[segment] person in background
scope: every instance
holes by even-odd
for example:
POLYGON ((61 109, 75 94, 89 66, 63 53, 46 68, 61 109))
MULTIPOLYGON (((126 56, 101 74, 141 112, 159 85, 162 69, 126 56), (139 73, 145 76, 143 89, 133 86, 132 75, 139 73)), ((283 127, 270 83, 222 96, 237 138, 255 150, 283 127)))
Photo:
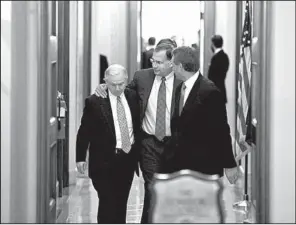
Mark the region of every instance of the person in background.
POLYGON ((126 223, 127 202, 135 171, 139 175, 138 165, 139 149, 137 146, 137 140, 139 136, 140 120, 139 107, 135 90, 125 88, 127 83, 128 77, 126 69, 122 66, 117 64, 113 64, 105 71, 105 79, 107 86, 107 98, 98 97, 94 94, 85 99, 85 105, 81 122, 77 135, 76 150, 76 156, 77 168, 80 173, 84 173, 86 168, 86 157, 87 149, 89 149, 89 176, 98 195, 99 203, 97 218, 98 223, 118 223, 122 224, 126 223))
POLYGON ((145 69, 152 68, 152 64, 150 60, 153 54, 153 53, 155 46, 156 41, 155 37, 150 37, 148 40, 148 45, 146 49, 142 54, 142 69, 145 69))
MULTIPOLYGON (((145 183, 144 182, 145 193, 143 211, 141 221, 141 223, 148 223, 148 216, 151 203, 151 192, 150 187, 154 173, 158 171, 163 153, 166 145, 170 139, 171 133, 170 123, 175 104, 174 94, 177 86, 183 81, 177 78, 172 70, 171 53, 174 47, 172 40, 166 39, 165 40, 161 40, 154 50, 151 60, 153 68, 137 71, 128 87, 136 91, 139 99, 140 109, 141 136, 140 145, 141 149, 140 156, 140 166, 145 183)), ((97 96, 105 97, 106 95, 105 87, 101 83, 95 91, 97 96)))
POLYGON ((141 52, 142 52, 146 51, 147 45, 148 47, 148 43, 142 36, 141 39, 141 45, 142 43, 141 48, 141 52))
POLYGON ((226 75, 229 68, 229 59, 227 55, 224 51, 222 47, 223 47, 223 40, 222 36, 218 35, 214 35, 211 39, 211 49, 214 54, 211 60, 210 66, 208 72, 208 79, 212 80, 222 93, 224 102, 226 104, 227 102, 227 98, 225 84, 226 75))
POLYGON ((102 54, 100 54, 100 83, 103 83, 104 81, 104 76, 105 72, 109 65, 108 63, 107 56, 106 56, 102 54))
POLYGON ((238 168, 233 153, 229 126, 227 120, 226 105, 225 107, 223 96, 213 82, 202 76, 199 70, 199 63, 198 56, 193 48, 184 46, 174 49, 172 58, 173 70, 177 76, 183 77, 184 82, 177 87, 175 97, 175 108, 171 123, 172 137, 165 149, 163 160, 161 164, 160 173, 170 173, 182 170, 187 169, 210 175, 217 174, 223 177, 224 167, 229 178, 233 183, 238 177, 238 168))

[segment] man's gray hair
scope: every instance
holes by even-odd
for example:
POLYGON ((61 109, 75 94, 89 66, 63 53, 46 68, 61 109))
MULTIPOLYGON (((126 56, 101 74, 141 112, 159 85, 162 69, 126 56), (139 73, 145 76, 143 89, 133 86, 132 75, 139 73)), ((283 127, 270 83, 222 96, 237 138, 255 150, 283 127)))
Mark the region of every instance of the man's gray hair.
POLYGON ((106 78, 111 75, 113 76, 116 75, 120 75, 118 74, 123 73, 126 78, 128 78, 128 74, 126 68, 121 65, 117 64, 113 64, 111 65, 106 69, 105 74, 105 78, 106 78))

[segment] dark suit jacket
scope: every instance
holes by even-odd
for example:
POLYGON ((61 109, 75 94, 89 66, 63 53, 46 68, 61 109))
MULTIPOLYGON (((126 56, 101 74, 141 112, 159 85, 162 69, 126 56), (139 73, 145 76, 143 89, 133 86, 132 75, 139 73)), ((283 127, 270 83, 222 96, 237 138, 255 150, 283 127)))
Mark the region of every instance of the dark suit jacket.
MULTIPOLYGON (((147 107, 148 101, 153 84, 155 77, 155 75, 153 69, 147 69, 143 70, 140 70, 135 72, 134 78, 128 86, 128 88, 132 89, 136 91, 138 95, 140 108, 140 117, 141 125, 145 114, 145 112, 147 107)), ((175 104, 175 94, 176 88, 182 81, 174 76, 174 81, 172 97, 171 111, 171 115, 173 115, 174 108, 175 104)))
MULTIPOLYGON (((109 169, 113 166, 113 162, 116 145, 116 141, 115 128, 109 96, 105 98, 98 97, 94 94, 85 99, 86 100, 80 127, 78 131, 76 145, 76 162, 85 161, 87 149, 89 148, 89 176, 91 177, 99 175, 103 173, 108 173, 109 169)), ((139 119, 139 110, 137 98, 135 91, 129 89, 125 89, 125 96, 130 108, 133 125, 135 144, 129 154, 133 154, 135 158, 135 170, 138 170, 138 162, 139 152, 137 147, 138 145, 138 139, 140 126, 139 119)))
POLYGON ((105 55, 101 55, 100 53, 100 83, 104 83, 104 74, 109 65, 108 66, 108 61, 106 56, 105 55))
POLYGON ((225 84, 226 75, 229 68, 229 59, 226 53, 222 50, 220 51, 212 57, 211 62, 208 73, 208 78, 214 82, 215 84, 220 90, 223 95, 224 102, 226 103, 227 101, 226 91, 225 84))
POLYGON ((192 89, 182 110, 181 116, 179 116, 179 105, 181 85, 179 85, 176 91, 176 101, 174 113, 171 123, 173 137, 169 147, 165 151, 165 157, 164 164, 160 172, 164 173, 177 171, 183 169, 189 169, 201 172, 207 174, 218 174, 223 177, 223 168, 231 168, 236 166, 236 164, 232 150, 232 146, 229 126, 227 120, 226 107, 222 98, 221 92, 217 88, 212 82, 200 74, 192 89))
POLYGON ((153 54, 154 48, 150 49, 149 50, 142 53, 142 69, 145 69, 152 68, 152 64, 150 60, 153 54))

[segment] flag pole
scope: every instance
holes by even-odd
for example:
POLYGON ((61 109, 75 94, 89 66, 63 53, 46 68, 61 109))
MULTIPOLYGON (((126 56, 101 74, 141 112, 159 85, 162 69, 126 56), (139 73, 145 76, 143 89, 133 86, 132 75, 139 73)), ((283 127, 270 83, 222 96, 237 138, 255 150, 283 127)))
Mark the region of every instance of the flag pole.
POLYGON ((248 189, 248 154, 246 154, 245 157, 245 161, 244 178, 244 191, 243 200, 235 203, 233 205, 233 210, 245 213, 249 212, 251 204, 249 200, 248 189))
POLYGON ((248 159, 249 155, 247 153, 245 156, 245 161, 244 180, 244 191, 243 200, 235 203, 233 205, 233 210, 236 211, 241 212, 245 214, 244 218, 243 223, 254 223, 255 221, 254 216, 255 208, 251 201, 250 202, 248 191, 248 159))
POLYGON ((244 176, 245 180, 244 185, 244 200, 249 201, 248 190, 248 153, 245 157, 245 172, 244 176))

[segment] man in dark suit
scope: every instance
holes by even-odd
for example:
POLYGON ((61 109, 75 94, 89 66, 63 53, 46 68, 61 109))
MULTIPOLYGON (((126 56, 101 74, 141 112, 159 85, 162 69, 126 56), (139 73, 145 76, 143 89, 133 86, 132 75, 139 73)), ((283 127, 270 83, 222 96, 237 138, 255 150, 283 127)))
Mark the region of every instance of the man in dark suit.
POLYGON ((104 78, 105 72, 109 65, 108 62, 107 57, 104 55, 100 54, 100 83, 103 83, 104 82, 104 78))
POLYGON ((171 122, 172 136, 169 147, 165 148, 165 156, 160 172, 165 173, 170 173, 184 169, 188 169, 211 175, 216 173, 223 177, 223 169, 226 168, 229 178, 236 181, 238 174, 237 165, 232 150, 230 130, 227 120, 226 107, 221 93, 214 83, 202 76, 199 71, 199 63, 197 55, 193 48, 187 47, 179 47, 173 51, 173 56, 172 61, 175 74, 182 77, 185 81, 177 87, 175 99, 176 99, 174 114, 171 122))
POLYGON ((223 96, 223 99, 226 104, 227 102, 227 98, 225 84, 226 75, 229 68, 229 59, 226 53, 222 50, 223 44, 223 40, 222 36, 218 35, 214 35, 211 39, 212 44, 211 45, 211 49, 214 54, 211 60, 211 61, 208 73, 208 79, 212 80, 215 84, 220 90, 223 96))
MULTIPOLYGON (((141 223, 148 223, 148 212, 150 208, 151 195, 150 186, 154 173, 158 171, 165 146, 170 139, 171 133, 170 121, 173 114, 175 103, 174 95, 177 85, 181 84, 181 80, 176 78, 172 70, 171 57, 172 57, 171 53, 174 47, 177 46, 171 45, 167 40, 157 46, 153 52, 152 61, 153 68, 142 70, 136 72, 132 81, 128 86, 130 88, 136 91, 139 99, 140 109, 140 118, 142 131, 141 140, 140 167, 141 168, 144 180, 145 193, 143 211, 141 223)), ((103 84, 96 89, 96 94, 100 96, 105 96, 103 84)))
POLYGON ((87 148, 89 151, 89 176, 92 180, 93 185, 98 194, 99 201, 98 216, 97 214, 98 223, 126 223, 126 214, 128 198, 135 171, 138 171, 138 159, 139 150, 137 147, 137 141, 140 129, 139 107, 136 92, 130 89, 125 89, 128 78, 126 70, 124 67, 115 64, 110 66, 106 71, 105 75, 105 79, 108 89, 108 94, 107 98, 103 98, 92 95, 86 98, 84 110, 77 136, 76 151, 76 156, 77 168, 79 172, 84 173, 87 148))
POLYGON ((155 37, 150 37, 148 40, 148 44, 147 48, 142 54, 142 69, 145 69, 152 68, 152 64, 150 60, 153 54, 154 49, 156 40, 155 37))

